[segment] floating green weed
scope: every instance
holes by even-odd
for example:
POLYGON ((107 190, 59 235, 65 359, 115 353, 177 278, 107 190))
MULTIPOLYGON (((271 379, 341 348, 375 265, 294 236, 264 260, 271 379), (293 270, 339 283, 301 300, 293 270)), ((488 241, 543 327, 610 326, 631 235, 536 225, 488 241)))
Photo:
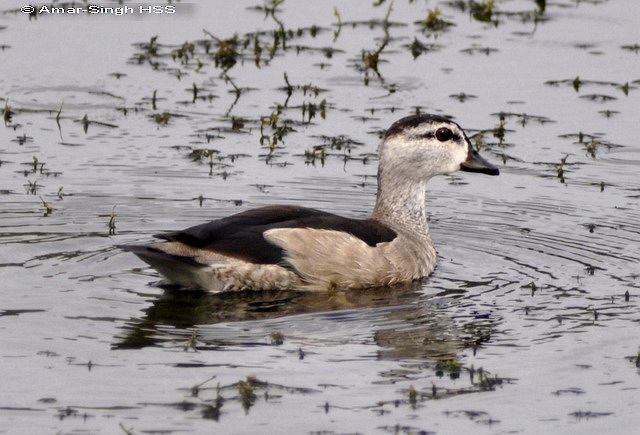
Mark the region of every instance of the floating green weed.
POLYGON ((160 113, 157 113, 152 115, 153 119, 156 123, 156 124, 164 126, 168 125, 169 121, 170 120, 172 115, 168 112, 164 112, 160 113))
POLYGON ((184 42, 181 47, 171 50, 171 56, 174 61, 178 61, 184 65, 188 64, 189 60, 193 58, 195 54, 195 47, 194 43, 190 42, 184 42))
POLYGON ((246 413, 253 405, 257 397, 254 391, 254 386, 259 382, 256 378, 252 376, 248 376, 245 381, 241 381, 237 383, 237 388, 241 403, 246 413))
POLYGON ((460 372, 462 368, 462 364, 458 360, 454 359, 448 359, 444 360, 437 361, 435 368, 437 376, 442 377, 446 371, 453 380, 460 376, 460 372))
POLYGON ((452 22, 448 21, 441 18, 442 14, 440 9, 436 7, 436 8, 427 11, 427 15, 425 19, 420 21, 415 22, 421 30, 425 31, 434 32, 445 31, 449 27, 456 25, 452 22))
POLYGON ((488 23, 495 23, 493 19, 494 11, 494 0, 486 0, 482 1, 470 1, 470 12, 472 17, 478 21, 488 23))
POLYGON ((238 62, 239 54, 238 50, 239 42, 238 34, 234 34, 233 37, 226 39, 220 39, 207 32, 212 37, 216 39, 216 50, 213 57, 214 62, 216 67, 221 69, 225 73, 229 71, 238 62))

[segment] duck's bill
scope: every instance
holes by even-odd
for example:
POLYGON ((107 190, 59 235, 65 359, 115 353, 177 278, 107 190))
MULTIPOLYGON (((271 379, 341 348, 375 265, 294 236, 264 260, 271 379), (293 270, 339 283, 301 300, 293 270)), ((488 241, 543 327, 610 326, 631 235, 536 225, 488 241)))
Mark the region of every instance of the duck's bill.
POLYGON ((495 166, 486 160, 474 149, 471 146, 468 155, 467 160, 461 164, 461 170, 469 172, 477 172, 495 176, 499 175, 499 169, 495 166))

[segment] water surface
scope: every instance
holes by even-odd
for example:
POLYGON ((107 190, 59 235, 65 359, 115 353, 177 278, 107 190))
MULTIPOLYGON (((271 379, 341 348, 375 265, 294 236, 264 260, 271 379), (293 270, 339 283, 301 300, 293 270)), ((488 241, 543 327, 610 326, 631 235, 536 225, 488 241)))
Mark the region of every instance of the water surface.
POLYGON ((19 12, 20 1, 4 1, 0 18, 0 102, 5 114, 0 136, 0 362, 3 378, 0 400, 0 431, 7 433, 195 433, 215 431, 222 433, 508 433, 634 433, 640 401, 639 369, 640 153, 637 127, 640 5, 620 0, 496 1, 492 10, 467 1, 315 2, 288 0, 277 7, 252 1, 178 3, 175 16, 29 16, 19 12), (181 292, 160 287, 155 272, 114 245, 147 241, 157 232, 181 228, 257 206, 274 203, 301 204, 355 217, 368 216, 375 198, 376 149, 383 130, 399 117, 418 112, 448 114, 468 130, 481 153, 502 168, 500 178, 461 173, 433 180, 429 186, 430 227, 439 252, 438 268, 429 280, 398 288, 331 294, 273 292, 220 295, 181 292))

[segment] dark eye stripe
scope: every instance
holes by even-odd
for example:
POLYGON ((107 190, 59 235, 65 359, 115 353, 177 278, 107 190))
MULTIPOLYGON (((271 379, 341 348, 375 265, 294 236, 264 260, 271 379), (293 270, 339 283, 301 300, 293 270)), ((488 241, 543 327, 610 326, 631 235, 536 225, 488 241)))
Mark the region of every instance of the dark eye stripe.
MULTIPOLYGON (((419 135, 419 137, 427 139, 434 138, 436 137, 435 132, 430 132, 423 134, 419 135)), ((451 140, 455 141, 457 142, 461 140, 461 136, 455 133, 452 134, 451 140)))

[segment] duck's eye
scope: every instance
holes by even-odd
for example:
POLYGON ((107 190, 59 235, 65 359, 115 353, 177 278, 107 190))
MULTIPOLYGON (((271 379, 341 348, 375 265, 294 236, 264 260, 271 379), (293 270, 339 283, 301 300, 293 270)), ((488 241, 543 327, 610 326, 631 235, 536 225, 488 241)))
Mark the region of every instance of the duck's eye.
POLYGON ((453 136, 453 132, 449 128, 443 127, 437 130, 435 134, 436 137, 439 141, 444 142, 450 140, 453 136))

